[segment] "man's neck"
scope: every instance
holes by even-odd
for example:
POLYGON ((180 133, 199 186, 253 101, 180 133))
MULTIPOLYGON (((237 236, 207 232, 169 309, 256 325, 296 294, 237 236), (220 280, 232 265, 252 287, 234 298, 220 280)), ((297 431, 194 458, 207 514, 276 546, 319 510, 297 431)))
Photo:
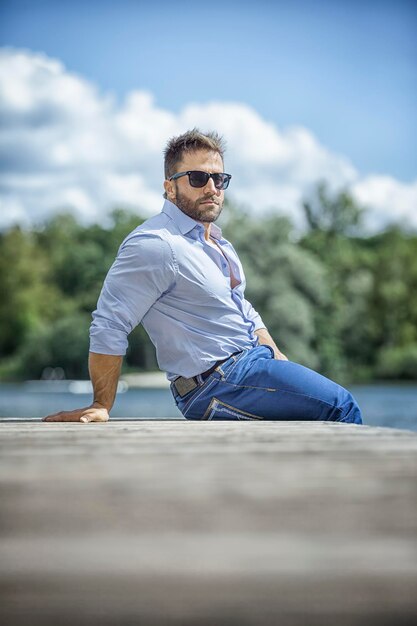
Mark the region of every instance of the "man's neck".
POLYGON ((205 230, 204 235, 205 240, 208 241, 210 237, 211 227, 211 222, 207 223, 206 222, 202 222, 205 230))

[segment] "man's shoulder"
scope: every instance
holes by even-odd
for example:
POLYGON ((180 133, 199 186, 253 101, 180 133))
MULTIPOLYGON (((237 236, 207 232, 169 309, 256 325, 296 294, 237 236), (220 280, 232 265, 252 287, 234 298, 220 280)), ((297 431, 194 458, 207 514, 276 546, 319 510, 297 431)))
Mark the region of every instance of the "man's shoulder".
POLYGON ((148 262, 161 263, 170 261, 175 262, 177 245, 176 242, 180 234, 173 223, 166 214, 162 212, 145 221, 128 234, 122 242, 117 253, 117 258, 122 258, 135 259, 135 262, 148 262))
POLYGON ((121 244, 121 248, 128 243, 140 245, 141 241, 149 240, 168 239, 170 234, 169 230, 169 220, 164 213, 160 213, 151 217, 146 220, 127 235, 121 244))

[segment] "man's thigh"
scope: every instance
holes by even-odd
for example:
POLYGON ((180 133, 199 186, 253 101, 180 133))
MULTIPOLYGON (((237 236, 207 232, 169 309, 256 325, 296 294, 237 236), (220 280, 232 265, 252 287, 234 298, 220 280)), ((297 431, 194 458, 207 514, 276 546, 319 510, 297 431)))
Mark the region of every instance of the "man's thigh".
POLYGON ((185 417, 197 419, 231 419, 254 420, 258 419, 277 420, 317 420, 346 421, 361 423, 360 410, 350 393, 338 384, 308 368, 290 361, 274 360, 271 348, 260 346, 243 355, 244 356, 213 375, 217 380, 209 383, 206 392, 201 393, 195 403, 191 402, 185 417))

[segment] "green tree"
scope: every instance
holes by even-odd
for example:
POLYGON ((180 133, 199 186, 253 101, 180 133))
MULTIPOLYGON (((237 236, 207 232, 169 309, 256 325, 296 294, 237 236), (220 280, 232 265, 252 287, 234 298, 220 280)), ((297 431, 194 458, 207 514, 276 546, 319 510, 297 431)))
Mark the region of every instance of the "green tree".
POLYGON ((383 233, 369 239, 368 245, 374 251, 373 281, 372 290, 369 296, 369 311, 370 325, 369 342, 373 348, 375 372, 378 376, 386 378, 417 378, 417 290, 417 236, 403 233, 398 226, 393 226, 383 233))
POLYGON ((360 232, 364 211, 345 190, 331 195, 324 183, 320 183, 311 199, 303 202, 308 232, 300 239, 300 245, 315 255, 325 269, 325 280, 330 296, 315 312, 316 335, 314 345, 320 357, 320 369, 324 374, 345 382, 370 375, 369 369, 365 367, 364 350, 367 344, 366 333, 367 298, 372 284, 372 276, 366 251, 361 249, 353 235, 360 232))
POLYGON ((78 312, 60 317, 50 324, 34 331, 27 337, 18 354, 18 361, 17 372, 23 376, 35 379, 40 378, 45 368, 63 368, 66 378, 73 379, 88 378, 88 354, 90 315, 78 312))
POLYGON ((358 205, 347 190, 343 190, 331 195, 325 180, 318 183, 315 191, 310 199, 306 199, 302 203, 309 233, 319 233, 320 238, 330 241, 337 235, 341 235, 346 237, 351 236, 360 235, 365 211, 364 208, 358 205))
POLYGON ((32 232, 25 232, 17 226, 0 235, 0 358, 11 356, 26 340, 28 334, 34 332, 58 316, 67 307, 71 308, 71 304, 63 301, 56 286, 51 282, 49 261, 46 254, 38 244, 32 232))

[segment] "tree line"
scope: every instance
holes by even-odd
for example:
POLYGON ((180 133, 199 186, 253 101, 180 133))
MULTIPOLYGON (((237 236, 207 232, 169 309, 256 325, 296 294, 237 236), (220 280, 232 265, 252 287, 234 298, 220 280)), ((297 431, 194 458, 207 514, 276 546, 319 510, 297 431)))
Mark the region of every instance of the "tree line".
MULTIPOLYGON (((273 211, 262 216, 227 202, 219 222, 225 236, 231 240, 242 261, 247 281, 246 296, 258 311, 282 351, 292 360, 313 368, 343 384, 381 380, 417 380, 417 235, 403 230, 399 223, 376 235, 366 235, 363 226, 365 210, 357 205, 347 192, 332 193, 321 183, 311 198, 302 204, 307 227, 301 236, 289 219, 273 211)), ((124 237, 145 218, 119 208, 113 212, 107 224, 82 225, 69 213, 62 213, 29 230, 14 226, 0 233, 0 380, 40 378, 47 368, 62 368, 67 378, 87 378, 88 330, 104 278, 124 237)), ((143 371, 157 368, 154 349, 142 327, 138 326, 131 334, 124 368, 143 371)))

